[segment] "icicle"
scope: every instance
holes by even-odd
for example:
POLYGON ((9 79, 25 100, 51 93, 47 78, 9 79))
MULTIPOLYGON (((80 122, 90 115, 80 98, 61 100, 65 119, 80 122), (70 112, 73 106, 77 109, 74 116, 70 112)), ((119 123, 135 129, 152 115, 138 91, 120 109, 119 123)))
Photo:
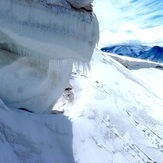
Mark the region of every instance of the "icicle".
POLYGON ((99 29, 98 22, 95 16, 92 12, 80 11, 75 10, 66 5, 62 3, 63 6, 55 5, 47 5, 43 2, 37 3, 33 1, 21 0, 14 0, 14 4, 11 0, 1 0, 0 3, 0 42, 1 44, 5 43, 9 50, 19 54, 26 55, 39 56, 45 56, 54 59, 63 59, 70 58, 81 61, 85 62, 89 62, 91 58, 94 48, 98 40, 99 36, 99 29))
POLYGON ((90 69, 90 63, 88 62, 74 61, 74 68, 77 72, 83 76, 87 76, 88 73, 90 69))
POLYGON ((71 76, 73 63, 77 65, 78 69, 86 75, 89 68, 89 62, 93 53, 94 48, 99 38, 99 27, 97 19, 93 13, 84 9, 77 9, 73 7, 66 0, 0 0, 0 58, 1 56, 0 65, 0 97, 7 106, 17 108, 24 108, 30 111, 38 113, 50 112, 53 106, 57 101, 63 92, 68 83, 71 76))

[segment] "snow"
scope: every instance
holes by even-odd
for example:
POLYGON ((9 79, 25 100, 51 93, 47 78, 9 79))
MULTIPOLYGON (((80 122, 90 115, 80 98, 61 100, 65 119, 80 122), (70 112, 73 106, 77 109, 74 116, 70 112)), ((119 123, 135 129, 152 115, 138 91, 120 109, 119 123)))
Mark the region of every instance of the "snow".
POLYGON ((162 71, 163 70, 154 68, 150 67, 152 68, 145 68, 137 70, 136 71, 132 70, 132 72, 136 75, 138 75, 141 79, 142 77, 144 81, 149 85, 163 98, 162 86, 163 80, 162 71))
POLYGON ((0 96, 7 106, 17 108, 25 108, 30 111, 38 113, 50 112, 53 106, 62 94, 63 91, 68 84, 71 76, 73 63, 82 64, 84 68, 88 65, 99 37, 99 27, 97 19, 93 12, 89 12, 85 10, 77 10, 73 8, 65 1, 55 0, 53 4, 48 4, 48 1, 33 0, 29 1, 23 0, 14 0, 14 4, 12 0, 4 0, 0 2, 0 55, 2 59, 0 62, 0 96))
POLYGON ((2 161, 6 159, 5 153, 7 152, 7 162, 21 162, 22 157, 26 162, 44 162, 71 163, 76 162, 81 163, 120 162, 124 163, 129 162, 145 162, 153 160, 160 162, 163 160, 162 154, 163 136, 163 122, 162 118, 163 114, 163 103, 161 99, 153 93, 153 89, 130 71, 108 56, 96 49, 91 62, 91 69, 85 77, 79 70, 73 69, 73 73, 70 81, 71 89, 67 89, 53 110, 64 111, 64 115, 58 114, 35 114, 10 108, 4 109, 5 104, 1 102, 0 117, 0 124, 2 124, 0 135, 1 148, 0 157, 2 161))
POLYGON ((32 114, 27 112, 9 109, 8 111, 1 109, 0 128, 0 148, 1 146, 0 155, 0 162, 14 163, 25 162, 44 162, 53 163, 55 160, 61 162, 70 163, 74 163, 73 158, 72 143, 72 125, 66 116, 60 115, 32 114))
POLYGON ((64 4, 65 0, 60 2, 64 6, 59 6, 56 0, 57 5, 47 5, 44 1, 39 3, 33 1, 29 2, 25 0, 21 1, 15 0, 13 4, 11 0, 2 1, 0 1, 0 40, 1 46, 21 55, 29 55, 33 57, 45 56, 54 59, 70 59, 78 60, 84 62, 89 62, 91 58, 94 48, 98 40, 99 36, 99 28, 98 22, 96 18, 92 12, 74 10, 68 4, 64 4), (10 9, 10 12, 7 11, 10 9))
POLYGON ((71 84, 74 89, 74 101, 69 103, 64 98, 59 102, 65 104, 58 108, 65 111, 65 115, 68 115, 72 120, 74 128, 74 156, 76 161, 80 163, 107 162, 117 162, 115 161, 124 162, 145 162, 151 159, 159 162, 163 159, 162 154, 162 138, 163 134, 162 129, 162 120, 163 112, 162 108, 163 102, 153 92, 152 88, 146 86, 144 82, 122 66, 107 56, 95 51, 91 64, 92 68, 89 77, 83 77, 82 75, 74 73, 71 80, 71 84), (105 75, 100 72, 107 72, 105 75))
POLYGON ((156 68, 160 69, 163 68, 163 64, 161 63, 151 61, 143 59, 135 58, 124 56, 120 56, 116 54, 111 53, 107 53, 103 52, 107 55, 108 55, 120 63, 124 66, 129 69, 134 69, 149 68, 156 68))
POLYGON ((63 60, 59 61, 55 60, 50 61, 46 60, 40 61, 41 67, 36 65, 36 61, 31 58, 27 57, 21 57, 5 51, 0 50, 1 63, 0 74, 1 78, 0 79, 0 96, 3 100, 7 106, 18 108, 25 108, 30 111, 40 113, 46 112, 50 112, 51 108, 55 104, 62 94, 71 76, 72 70, 73 60, 69 59, 70 60, 63 60))
MULTIPOLYGON (((27 162, 68 163, 143 163, 155 162, 161 163, 163 159, 163 103, 161 95, 161 88, 162 70, 154 68, 156 63, 134 59, 130 59, 126 57, 119 57, 116 61, 113 54, 106 55, 97 49, 95 49, 90 65, 91 65, 90 71, 87 71, 87 75, 82 73, 80 68, 73 67, 73 71, 70 82, 60 99, 53 109, 58 114, 36 114, 21 110, 16 109, 11 106, 6 106, 6 101, 0 98, 0 162, 15 163, 27 162), (130 71, 117 61, 121 61, 131 67, 130 71), (139 64, 139 69, 134 69, 136 64, 139 64)), ((52 71, 48 66, 40 61, 41 66, 33 67, 33 57, 27 59, 26 56, 22 57, 2 50, 0 52, 1 61, 0 59, 0 82, 5 76, 8 80, 4 81, 8 83, 13 82, 16 88, 20 84, 24 84, 23 76, 30 75, 31 70, 35 69, 39 78, 43 78, 42 73, 49 70, 48 76, 52 71), (22 75, 20 76, 16 73, 14 76, 19 83, 14 82, 12 78, 3 67, 10 63, 10 69, 22 75), (21 64, 27 67, 27 69, 19 68, 21 64)), ((67 62, 57 60, 55 64, 57 73, 64 77, 64 70, 70 71, 65 68, 61 69, 67 62)), ((47 78, 38 86, 37 78, 32 80, 33 84, 33 88, 38 88, 38 91, 42 86, 46 90, 49 85, 47 78)), ((4 93, 7 88, 4 84, 0 89, 4 93)), ((30 89, 28 93, 39 93, 30 89)), ((42 106, 48 99, 40 101, 42 106)), ((80 51, 84 51, 88 49, 80 48, 80 51)), ((10 93, 5 97, 10 99, 10 93)), ((56 77, 53 81, 58 83, 56 77)), ((18 89, 20 93, 23 89, 18 89)), ((19 96, 16 100, 23 97, 19 96)), ((74 61, 70 59, 69 63, 74 61)), ((60 50, 61 55, 64 55, 60 50)))

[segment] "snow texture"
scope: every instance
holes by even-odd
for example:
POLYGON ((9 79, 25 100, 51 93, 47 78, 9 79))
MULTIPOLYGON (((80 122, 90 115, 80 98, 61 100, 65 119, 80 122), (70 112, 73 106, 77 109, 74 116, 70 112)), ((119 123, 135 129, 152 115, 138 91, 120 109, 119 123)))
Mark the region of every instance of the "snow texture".
POLYGON ((0 162, 2 163, 6 162, 7 163, 23 163, 21 162, 27 163, 38 162, 43 163, 47 162, 48 163, 74 163, 72 144, 72 125, 66 116, 60 115, 36 114, 32 114, 28 112, 15 110, 11 110, 6 111, 1 108, 1 100, 0 102, 0 143, 0 162))
POLYGON ((89 62, 91 58, 94 48, 98 40, 99 35, 99 31, 98 22, 95 16, 92 12, 82 11, 75 10, 67 4, 63 3, 64 1, 56 1, 57 5, 49 5, 44 1, 40 1, 40 3, 33 1, 21 0, 14 0, 14 4, 12 0, 2 0, 0 3, 0 43, 3 48, 10 50, 21 55, 40 56, 45 56, 54 59, 70 59, 78 60, 84 62, 89 62), (63 5, 62 6, 58 5, 59 2, 63 5))
POLYGON ((163 158, 163 130, 162 126, 163 122, 162 120, 163 112, 162 108, 163 104, 162 100, 148 84, 144 82, 130 71, 108 56, 97 51, 95 51, 91 64, 92 68, 89 76, 85 77, 81 74, 74 71, 71 81, 72 89, 68 98, 64 94, 58 107, 60 110, 65 109, 65 114, 72 118, 73 126, 74 157, 76 162, 81 163, 133 163, 162 162, 163 158), (69 97, 73 91, 74 99, 71 103, 69 97))
POLYGON ((40 113, 45 112, 49 112, 62 94, 71 76, 72 70, 73 60, 70 59, 58 61, 59 60, 40 60, 41 63, 37 63, 33 58, 25 57, 21 57, 5 51, 0 50, 0 55, 2 64, 0 64, 0 92, 0 96, 7 105, 11 107, 18 108, 24 108, 30 111, 40 113), (41 67, 36 65, 36 63, 41 65, 41 67))
MULTIPOLYGON (((130 163, 149 163, 154 162, 161 163, 163 159, 163 110, 162 111, 163 103, 159 97, 154 94, 154 90, 129 70, 108 56, 99 51, 95 50, 91 64, 92 68, 86 77, 79 71, 74 68, 70 84, 66 89, 62 97, 58 102, 54 109, 60 111, 64 111, 64 115, 59 114, 55 115, 51 114, 34 114, 20 110, 8 108, 8 110, 4 109, 5 104, 0 101, 0 149, 0 162, 16 163, 27 162, 70 163, 130 163)), ((144 74, 148 70, 144 68, 144 74)), ((161 69, 158 73, 162 73, 161 69)))
MULTIPOLYGON (((158 91, 161 91, 161 83, 163 82, 162 69, 152 68, 129 70, 109 56, 97 50, 95 50, 91 63, 92 68, 86 77, 80 70, 73 69, 73 73, 70 82, 54 109, 55 112, 64 112, 64 115, 58 114, 34 114, 29 112, 6 106, 6 100, 0 99, 0 162, 13 163, 31 162, 48 163, 127 163, 162 163, 163 157, 163 102, 161 97, 155 93, 155 86, 158 85, 158 91), (150 80, 155 80, 155 82, 148 85, 150 80), (152 78, 159 77, 159 85, 157 80, 152 78), (156 76, 149 75, 149 73, 155 73, 156 76), (148 80, 147 84, 142 78, 148 80), (141 74, 139 77, 134 74, 141 74)), ((23 76, 24 72, 28 75, 31 69, 35 69, 34 77, 39 76, 33 80, 34 84, 39 78, 43 79, 46 78, 42 85, 45 86, 48 79, 43 75, 46 70, 51 75, 50 67, 53 67, 52 60, 49 65, 45 63, 50 61, 39 59, 38 55, 30 57, 27 55, 17 54, 5 50, 7 47, 2 44, 0 46, 4 48, 0 52, 0 69, 3 73, 0 74, 0 79, 5 78, 12 81, 16 89, 19 83, 13 82, 15 78, 21 85, 26 80, 23 76), (9 65, 16 70, 11 76, 4 71, 9 65), (23 71, 22 66, 25 66, 23 71)), ((0 12, 6 10, 10 11, 11 6, 6 8, 2 8, 1 4, 5 3, 16 2, 19 4, 30 3, 34 7, 38 6, 33 2, 39 2, 43 9, 45 1, 34 0, 22 1, 16 1, 0 0, 0 12)), ((134 67, 136 63, 142 67, 147 63, 141 61, 128 59, 129 66, 134 67)), ((66 8, 71 8, 66 1, 56 1, 58 6, 62 7, 66 4, 66 8)), ((31 89, 27 89, 31 95, 35 92, 31 89)), ((48 98, 43 100, 42 104, 47 102, 48 98)), ((69 58, 69 62, 74 61, 74 58, 69 58)), ((23 93, 22 89, 19 88, 18 91, 23 93)), ((41 40, 38 39, 37 46, 41 40)), ((34 88, 40 87, 37 84, 34 88)), ((127 58, 122 58, 122 60, 127 60, 127 58)), ((10 83, 6 79, 5 83, 10 83)), ((0 90, 4 90, 5 85, 0 90)), ((64 63, 64 60, 58 62, 64 63)), ((148 63, 149 66, 154 64, 148 63)), ((83 10, 79 12, 87 12, 83 10)), ((56 73, 60 73, 58 69, 56 73)), ((85 49, 79 49, 81 50, 86 51, 85 49)), ((6 97, 9 98, 10 94, 6 97)), ((29 76, 32 78, 32 74, 29 76)))
POLYGON ((93 13, 83 10, 77 10, 73 8, 65 1, 55 0, 57 1, 25 0, 0 0, 0 58, 1 56, 0 65, 0 96, 7 106, 17 108, 21 108, 38 113, 49 112, 62 94, 70 79, 72 71, 72 67, 74 62, 78 65, 88 66, 90 60, 95 46, 98 40, 99 30, 98 21, 93 13))

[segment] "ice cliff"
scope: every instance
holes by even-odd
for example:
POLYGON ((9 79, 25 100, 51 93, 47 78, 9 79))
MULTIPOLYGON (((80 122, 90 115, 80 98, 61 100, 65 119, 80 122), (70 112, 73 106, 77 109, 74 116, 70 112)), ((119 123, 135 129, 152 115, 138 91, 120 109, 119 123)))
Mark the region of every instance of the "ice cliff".
POLYGON ((87 6, 91 6, 91 1, 82 1, 48 0, 0 0, 0 59, 1 57, 0 66, 0 97, 7 106, 17 108, 24 108, 33 112, 42 113, 51 110, 53 106, 61 95, 64 89, 67 85, 71 75, 73 63, 88 65, 99 36, 99 29, 98 22, 95 15, 91 10, 87 10, 87 6))

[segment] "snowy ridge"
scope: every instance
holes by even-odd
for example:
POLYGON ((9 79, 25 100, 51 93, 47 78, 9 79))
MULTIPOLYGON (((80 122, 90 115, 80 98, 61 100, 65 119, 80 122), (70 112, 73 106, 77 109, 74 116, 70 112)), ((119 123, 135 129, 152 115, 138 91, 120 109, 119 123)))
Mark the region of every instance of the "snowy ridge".
POLYGON ((107 55, 111 57, 120 63, 124 66, 129 69, 134 69, 149 68, 156 68, 161 69, 163 68, 163 64, 159 63, 146 60, 142 59, 133 58, 131 57, 121 56, 111 53, 104 53, 107 55))
POLYGON ((1 126, 0 133, 0 144, 1 148, 0 155, 0 161, 3 161, 7 158, 8 163, 18 162, 22 162, 22 158, 27 162, 45 162, 52 163, 55 161, 58 163, 106 163, 145 163, 155 161, 159 163, 163 160, 163 122, 162 118, 163 114, 163 103, 153 92, 152 88, 145 86, 145 83, 143 82, 123 66, 108 56, 103 54, 96 49, 91 62, 91 68, 90 73, 86 76, 74 69, 71 79, 70 84, 66 89, 62 97, 53 110, 64 111, 64 115, 40 114, 34 114, 24 111, 20 111, 6 107, 0 100, 0 122, 1 126))

